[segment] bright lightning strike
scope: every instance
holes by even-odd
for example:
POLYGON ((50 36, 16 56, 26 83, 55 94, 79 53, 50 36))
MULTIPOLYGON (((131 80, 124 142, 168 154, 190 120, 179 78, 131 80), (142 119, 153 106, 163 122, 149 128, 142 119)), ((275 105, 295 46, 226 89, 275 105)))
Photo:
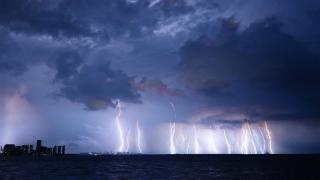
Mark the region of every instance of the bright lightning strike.
POLYGON ((247 125, 244 125, 241 130, 241 150, 242 154, 248 154, 249 152, 249 146, 248 148, 249 144, 248 146, 249 142, 248 133, 246 126, 247 125))
POLYGON ((187 151, 186 153, 189 154, 190 144, 190 137, 188 137, 187 146, 186 152, 187 151))
POLYGON ((214 140, 216 140, 214 136, 214 131, 211 125, 211 131, 212 145, 212 150, 214 153, 218 153, 218 149, 216 145, 216 141, 214 140))
POLYGON ((249 123, 247 123, 247 126, 250 137, 250 141, 252 145, 253 149, 253 153, 256 154, 257 154, 257 150, 256 145, 253 134, 251 127, 249 123))
POLYGON ((194 145, 195 143, 195 154, 199 154, 199 151, 200 147, 199 149, 198 135, 196 126, 194 124, 193 128, 195 137, 194 141, 195 139, 194 145))
POLYGON ((171 122, 170 125, 170 152, 171 154, 175 154, 176 152, 175 144, 174 143, 175 129, 176 113, 175 107, 173 103, 171 101, 170 104, 172 108, 174 115, 174 122, 171 122))
POLYGON ((118 112, 116 118, 117 128, 119 133, 120 139, 120 146, 118 150, 118 152, 123 152, 124 145, 124 141, 122 128, 120 122, 121 112, 122 114, 121 107, 121 103, 119 99, 117 100, 117 104, 116 108, 118 112))
POLYGON ((175 127, 175 122, 171 123, 170 124, 170 152, 171 154, 175 154, 176 152, 175 146, 174 143, 175 127))
POLYGON ((141 144, 141 131, 139 126, 139 122, 137 120, 136 124, 137 132, 137 145, 139 153, 142 153, 141 144))
POLYGON ((231 147, 230 143, 226 134, 226 132, 227 131, 223 130, 225 140, 228 150, 228 154, 231 154, 231 147))
POLYGON ((263 145, 261 151, 261 153, 265 153, 266 151, 266 144, 265 137, 260 126, 258 127, 261 138, 262 136, 263 145))
POLYGON ((271 154, 273 154, 272 141, 272 135, 270 130, 268 126, 266 121, 264 122, 265 126, 265 129, 267 133, 267 138, 269 142, 269 150, 271 154))
POLYGON ((129 129, 127 133, 126 142, 126 152, 129 152, 130 143, 131 129, 129 129))

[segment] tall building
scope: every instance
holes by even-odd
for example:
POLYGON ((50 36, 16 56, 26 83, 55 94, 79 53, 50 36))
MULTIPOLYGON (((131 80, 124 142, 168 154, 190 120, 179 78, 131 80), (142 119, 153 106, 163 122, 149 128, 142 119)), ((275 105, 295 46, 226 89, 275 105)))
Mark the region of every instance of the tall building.
POLYGON ((36 150, 37 154, 41 154, 41 148, 42 144, 41 146, 42 142, 41 140, 37 140, 36 146, 36 150))
POLYGON ((9 155, 16 155, 17 154, 16 151, 16 146, 13 144, 6 144, 4 147, 3 152, 4 154, 9 155))
POLYGON ((61 153, 61 146, 58 146, 58 155, 62 154, 61 153))
POLYGON ((33 145, 29 145, 29 152, 27 153, 32 154, 33 152, 33 145))
POLYGON ((65 145, 63 145, 62 148, 62 155, 66 154, 65 153, 65 145))
POLYGON ((57 153, 57 146, 54 146, 53 151, 53 155, 56 155, 57 153))
POLYGON ((23 154, 28 154, 29 150, 29 145, 22 145, 22 149, 21 147, 23 154))

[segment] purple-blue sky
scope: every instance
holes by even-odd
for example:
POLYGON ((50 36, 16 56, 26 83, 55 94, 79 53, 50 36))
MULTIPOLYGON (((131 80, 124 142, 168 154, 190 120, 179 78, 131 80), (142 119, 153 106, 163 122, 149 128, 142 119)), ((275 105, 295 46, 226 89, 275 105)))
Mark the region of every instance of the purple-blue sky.
MULTIPOLYGON (((303 1, 293 0, 250 0, 246 1, 230 0, 220 1, 192 0, 57 0, 1 0, 0 8, 0 144, 11 143, 33 143, 35 139, 41 138, 49 145, 60 143, 67 144, 68 152, 97 151, 102 152, 117 151, 120 142, 115 119, 117 114, 116 103, 118 98, 123 104, 121 119, 126 145, 133 152, 137 151, 137 142, 136 122, 139 121, 142 137, 141 142, 144 153, 170 153, 170 122, 176 122, 176 132, 174 142, 178 153, 185 153, 187 140, 195 138, 195 128, 199 135, 200 153, 211 153, 210 148, 219 153, 226 153, 226 141, 222 132, 226 132, 232 144, 240 144, 233 149, 241 149, 244 139, 236 139, 246 121, 251 123, 254 130, 250 140, 260 144, 262 140, 267 140, 265 131, 264 139, 258 136, 258 129, 267 121, 272 133, 273 148, 276 153, 309 153, 320 152, 320 142, 318 138, 320 134, 320 50, 320 3, 315 0, 303 1), (175 105, 176 117, 172 111, 171 102, 175 105)), ((191 142, 192 149, 198 143, 191 142)))

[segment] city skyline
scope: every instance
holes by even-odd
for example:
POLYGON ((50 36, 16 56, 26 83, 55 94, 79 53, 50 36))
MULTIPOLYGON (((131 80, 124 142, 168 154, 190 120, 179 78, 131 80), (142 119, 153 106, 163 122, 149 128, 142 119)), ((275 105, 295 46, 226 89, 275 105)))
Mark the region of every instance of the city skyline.
POLYGON ((14 144, 5 144, 4 146, 0 145, 1 149, 0 150, 0 155, 11 156, 24 156, 28 155, 28 156, 32 155, 39 156, 48 156, 61 155, 65 155, 65 145, 60 145, 58 146, 56 145, 52 147, 43 146, 42 144, 42 140, 37 140, 36 143, 36 149, 33 149, 33 145, 31 144, 17 145, 17 146, 14 144))

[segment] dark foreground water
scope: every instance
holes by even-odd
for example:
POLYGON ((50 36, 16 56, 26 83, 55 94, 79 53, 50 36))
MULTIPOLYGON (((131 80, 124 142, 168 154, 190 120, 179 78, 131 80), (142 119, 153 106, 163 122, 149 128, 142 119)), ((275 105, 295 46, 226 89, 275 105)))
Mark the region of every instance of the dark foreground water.
POLYGON ((251 179, 255 180, 262 179, 320 179, 320 155, 172 155, 125 155, 103 156, 94 156, 66 155, 68 156, 56 157, 0 157, 0 179, 78 179, 154 179, 251 179))

